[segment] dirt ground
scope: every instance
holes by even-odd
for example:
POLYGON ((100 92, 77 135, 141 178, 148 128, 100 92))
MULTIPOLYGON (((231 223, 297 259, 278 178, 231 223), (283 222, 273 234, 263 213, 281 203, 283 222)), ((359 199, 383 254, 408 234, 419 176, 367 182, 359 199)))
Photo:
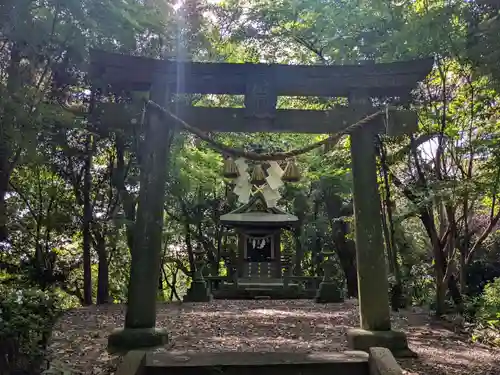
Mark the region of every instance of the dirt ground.
MULTIPOLYGON (((236 301, 218 300, 211 303, 185 304, 162 304, 157 307, 157 326, 166 328, 172 334, 173 346, 170 350, 181 351, 292 351, 296 352, 337 351, 346 349, 346 329, 358 326, 357 302, 352 300, 339 304, 319 305, 310 300, 286 300, 280 301, 258 300, 236 301)), ((418 359, 399 360, 408 375, 500 375, 500 350, 473 343, 464 335, 453 332, 433 322, 429 315, 423 310, 409 309, 392 315, 394 327, 407 332, 411 349, 418 354, 418 359)), ((54 368, 83 374, 112 374, 119 361, 118 357, 106 353, 107 337, 112 330, 123 325, 125 305, 109 305, 76 309, 67 312, 55 327, 50 348, 50 355, 54 368)))

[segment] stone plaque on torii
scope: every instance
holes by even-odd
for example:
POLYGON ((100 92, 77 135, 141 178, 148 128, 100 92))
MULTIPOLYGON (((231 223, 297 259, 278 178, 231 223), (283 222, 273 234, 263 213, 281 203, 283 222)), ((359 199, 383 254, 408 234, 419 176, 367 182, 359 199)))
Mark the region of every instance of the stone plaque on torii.
MULTIPOLYGON (((151 100, 169 109, 191 125, 206 132, 283 132, 327 134, 339 132, 377 110, 371 105, 371 98, 406 97, 431 70, 433 61, 429 59, 381 64, 371 64, 316 66, 265 64, 203 63, 166 61, 108 53, 93 50, 91 54, 91 76, 94 89, 120 91, 149 91, 151 100), (329 110, 279 110, 276 106, 278 96, 312 96, 348 98, 350 105, 329 110), (245 95, 245 108, 191 107, 173 103, 172 94, 216 94, 245 95)), ((393 135, 409 134, 417 129, 417 115, 410 110, 393 111, 387 119, 380 115, 369 124, 351 132, 352 173, 355 214, 355 230, 361 329, 351 331, 348 335, 351 348, 364 350, 371 346, 384 346, 396 351, 408 350, 404 333, 391 330, 387 274, 380 216, 380 199, 377 185, 375 135, 382 133, 393 135)), ((163 195, 168 148, 167 139, 174 130, 175 120, 165 121, 156 111, 149 111, 145 128, 140 130, 144 137, 141 159, 146 160, 141 167, 141 186, 137 215, 129 298, 125 329, 110 335, 109 346, 132 345, 159 345, 166 339, 166 333, 154 329, 156 316, 155 308, 158 277, 157 262, 160 253, 163 212, 163 195)), ((102 103, 94 106, 92 117, 99 122, 99 131, 106 132, 136 126, 140 122, 130 120, 138 114, 122 105, 102 103)))

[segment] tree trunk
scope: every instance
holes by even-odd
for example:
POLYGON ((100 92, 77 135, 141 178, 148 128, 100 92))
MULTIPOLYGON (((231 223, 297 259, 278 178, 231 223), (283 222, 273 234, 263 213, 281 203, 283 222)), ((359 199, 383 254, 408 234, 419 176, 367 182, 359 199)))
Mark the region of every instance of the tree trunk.
MULTIPOLYGON (((422 206, 419 196, 414 193, 414 188, 404 184, 394 173, 390 173, 394 184, 401 189, 406 197, 417 206, 419 206, 418 215, 424 227, 432 245, 432 251, 434 259, 434 270, 436 293, 436 310, 437 315, 442 314, 445 308, 446 288, 448 288, 455 303, 459 309, 463 309, 463 301, 454 276, 449 270, 447 276, 448 280, 444 280, 447 273, 448 262, 446 239, 439 235, 434 215, 434 207, 429 201, 426 206, 422 206)), ((420 166, 415 145, 413 141, 411 149, 415 163, 419 178, 416 187, 424 191, 427 189, 427 182, 420 166)), ((438 207, 438 213, 441 219, 439 224, 443 224, 444 218, 442 207, 438 207)), ((444 234, 447 230, 443 227, 440 232, 444 234)), ((436 157, 436 163, 439 164, 440 159, 436 157)), ((437 165, 436 172, 440 173, 437 165)), ((438 205, 442 204, 438 199, 438 205)))
POLYGON ((446 270, 446 260, 442 250, 438 242, 433 244, 434 260, 435 281, 436 293, 436 314, 438 317, 442 316, 445 312, 446 288, 444 281, 446 270))
MULTIPOLYGON (((422 223, 432 244, 432 251, 435 263, 434 267, 435 271, 435 275, 437 298, 443 298, 443 292, 439 290, 442 283, 439 282, 446 273, 447 267, 448 266, 446 256, 444 252, 444 248, 445 244, 442 244, 437 232, 436 225, 433 216, 429 213, 432 212, 432 207, 421 207, 419 210, 419 216, 422 223)), ((455 303, 459 309, 463 309, 463 301, 455 278, 453 274, 451 274, 448 279, 447 286, 455 303)), ((418 199, 411 190, 400 181, 396 176, 392 174, 393 180, 396 185, 401 188, 408 199, 413 202, 418 203, 418 199)))
POLYGON ((435 269, 436 292, 436 317, 440 317, 446 313, 446 286, 443 282, 444 274, 440 270, 440 266, 439 268, 436 264, 435 269))
POLYGON ((91 224, 93 219, 92 214, 91 192, 92 186, 92 175, 91 177, 92 160, 93 138, 91 134, 88 134, 86 141, 86 158, 84 168, 84 175, 83 198, 84 202, 83 213, 83 287, 84 305, 90 305, 93 303, 92 294, 92 276, 91 243, 92 239, 91 230, 91 224))
POLYGON ((393 202, 391 196, 391 192, 389 180, 389 170, 387 162, 387 151, 384 144, 379 136, 377 136, 379 147, 379 154, 381 166, 381 172, 384 183, 384 200, 381 206, 383 221, 382 221, 386 245, 388 256, 388 260, 390 272, 394 277, 395 281, 391 288, 391 306, 394 311, 398 311, 400 307, 404 307, 403 290, 402 280, 398 261, 393 216, 393 202))
POLYGON ((160 274, 159 272, 158 289, 158 300, 161 301, 165 301, 165 295, 163 283, 164 283, 163 274, 164 273, 163 268, 163 263, 161 266, 160 274))
POLYGON ((460 250, 460 260, 459 275, 460 291, 462 295, 466 294, 467 292, 467 271, 466 256, 465 251, 462 247, 460 250))
POLYGON ((7 222, 7 216, 6 195, 9 181, 9 177, 7 171, 8 165, 7 167, 6 158, 2 155, 6 152, 2 140, 0 140, 0 251, 2 248, 2 243, 6 243, 8 239, 7 222))
POLYGON ((316 262, 316 267, 314 271, 314 275, 312 276, 323 276, 323 270, 322 266, 324 258, 323 254, 322 253, 322 239, 318 232, 316 234, 314 246, 314 251, 316 262))
MULTIPOLYGON (((321 265, 323 257, 322 252, 322 241, 319 230, 316 227, 314 238, 314 243, 312 253, 312 276, 322 276, 322 272, 321 265)), ((318 218, 319 210, 319 203, 316 199, 314 202, 314 222, 317 222, 318 218)))
POLYGON ((358 293, 358 285, 356 261, 356 254, 355 245, 352 240, 347 239, 348 231, 348 227, 347 222, 338 219, 343 216, 342 209, 342 200, 338 195, 328 193, 330 192, 324 190, 327 215, 332 229, 334 246, 346 279, 348 296, 351 297, 357 297, 358 293))
POLYGON ((114 171, 112 180, 118 192, 127 222, 126 227, 126 236, 129 249, 131 252, 134 242, 134 227, 136 212, 136 205, 133 196, 127 191, 126 187, 127 167, 125 163, 125 144, 123 138, 117 133, 115 143, 117 165, 114 171))
POLYGON ((193 248, 192 243, 192 239, 190 226, 188 222, 184 222, 185 232, 185 243, 188 255, 189 267, 189 273, 192 278, 194 276, 195 268, 195 261, 193 248))
MULTIPOLYGON (((93 224, 94 249, 98 257, 98 270, 97 291, 96 304, 105 304, 109 303, 109 266, 110 260, 108 256, 107 246, 111 246, 111 242, 106 243, 106 238, 108 238, 108 234, 106 231, 105 226, 99 226, 94 223, 93 224)), ((114 249, 116 252, 116 243, 114 249)), ((115 237, 111 237, 114 241, 115 237)))
POLYGON ((390 238, 390 233, 387 221, 387 217, 385 209, 383 203, 381 206, 382 227, 386 248, 388 264, 389 272, 390 274, 394 275, 394 271, 395 269, 393 259, 394 259, 392 249, 390 238))
POLYGON ((340 263, 346 278, 348 296, 357 298, 358 294, 358 286, 357 271, 355 255, 355 246, 354 241, 346 240, 344 235, 342 235, 342 238, 335 242, 338 244, 336 245, 337 253, 339 257, 340 263))
POLYGON ((11 46, 10 61, 7 70, 8 79, 7 84, 7 91, 9 98, 5 98, 4 104, 0 109, 0 251, 3 243, 8 241, 7 216, 7 211, 6 196, 9 186, 10 176, 15 164, 15 160, 13 160, 13 142, 12 134, 16 117, 15 108, 18 100, 17 95, 22 84, 21 79, 21 70, 20 66, 21 60, 21 54, 17 45, 15 43, 11 46))
POLYGON ((421 212, 420 217, 432 243, 433 253, 435 264, 434 264, 436 288, 436 315, 440 316, 445 312, 446 289, 448 289, 455 304, 459 309, 462 309, 463 301, 454 275, 449 271, 448 281, 444 279, 447 272, 448 263, 444 248, 445 244, 442 244, 438 237, 434 222, 427 209, 422 209, 421 212))
POLYGON ((109 267, 108 260, 106 255, 106 251, 107 250, 103 249, 103 254, 99 256, 99 261, 97 279, 97 304, 101 305, 109 303, 109 267))
POLYGON ((450 295, 459 313, 463 313, 464 306, 463 305, 463 299, 462 294, 458 285, 456 276, 452 274, 449 278, 447 285, 450 295))
POLYGON ((172 282, 169 281, 164 267, 162 267, 162 270, 165 282, 170 289, 169 300, 173 301, 174 296, 178 301, 182 300, 178 294, 176 288, 177 283, 177 279, 179 268, 174 268, 173 272, 172 273, 172 282))
POLYGON ((394 276, 394 283, 390 285, 390 303, 392 311, 399 311, 400 307, 402 307, 403 295, 403 290, 401 282, 401 278, 399 274, 399 268, 397 264, 397 257, 395 253, 393 244, 388 223, 388 215, 386 215, 386 209, 383 204, 381 206, 382 226, 386 247, 389 269, 389 273, 394 276))
POLYGON ((10 146, 8 143, 8 138, 4 131, 3 132, 4 126, 3 119, 0 119, 0 252, 2 248, 2 243, 6 243, 8 241, 7 218, 7 210, 6 197, 9 185, 10 175, 10 161, 9 163, 10 146))

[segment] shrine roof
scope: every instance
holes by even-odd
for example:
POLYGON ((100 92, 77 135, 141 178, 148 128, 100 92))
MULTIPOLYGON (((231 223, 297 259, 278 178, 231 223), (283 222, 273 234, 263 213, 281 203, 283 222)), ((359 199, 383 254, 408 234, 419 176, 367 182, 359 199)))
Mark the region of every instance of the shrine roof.
POLYGON ((287 227, 295 224, 298 222, 298 218, 294 215, 286 212, 276 207, 268 207, 264 198, 261 193, 253 195, 249 202, 238 208, 220 217, 220 221, 223 225, 230 226, 242 226, 251 227, 260 226, 287 227))

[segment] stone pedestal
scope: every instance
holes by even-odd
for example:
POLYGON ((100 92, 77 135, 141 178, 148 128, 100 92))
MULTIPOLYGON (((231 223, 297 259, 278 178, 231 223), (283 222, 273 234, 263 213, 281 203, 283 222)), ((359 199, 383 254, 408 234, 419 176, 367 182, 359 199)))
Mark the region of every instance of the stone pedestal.
POLYGON ((122 353, 127 352, 130 350, 164 346, 169 343, 169 337, 168 333, 165 329, 157 328, 121 328, 113 331, 108 338, 108 351, 111 353, 122 353))
POLYGON ((315 303, 329 303, 342 302, 344 301, 343 292, 339 287, 337 283, 333 282, 326 281, 322 281, 319 286, 315 299, 315 303))
POLYGON ((205 252, 200 248, 193 250, 194 260, 195 266, 193 279, 189 289, 183 299, 184 302, 209 302, 212 300, 212 296, 207 284, 205 280, 203 275, 203 271, 206 265, 205 263, 204 256, 205 252))
POLYGON ((187 292, 183 299, 184 302, 208 302, 212 301, 212 296, 205 280, 193 280, 190 287, 187 292))
POLYGON ((370 348, 379 347, 387 348, 397 357, 414 357, 417 355, 409 349, 406 334, 401 331, 392 330, 382 331, 372 331, 361 329, 349 329, 347 335, 348 345, 350 349, 369 352, 370 348))
POLYGON ((326 259, 323 264, 323 270, 324 274, 323 279, 319 286, 315 299, 315 302, 320 303, 330 303, 341 302, 344 300, 343 295, 343 290, 333 276, 333 271, 335 266, 333 256, 336 254, 333 252, 328 252, 324 251, 322 252, 326 259))

